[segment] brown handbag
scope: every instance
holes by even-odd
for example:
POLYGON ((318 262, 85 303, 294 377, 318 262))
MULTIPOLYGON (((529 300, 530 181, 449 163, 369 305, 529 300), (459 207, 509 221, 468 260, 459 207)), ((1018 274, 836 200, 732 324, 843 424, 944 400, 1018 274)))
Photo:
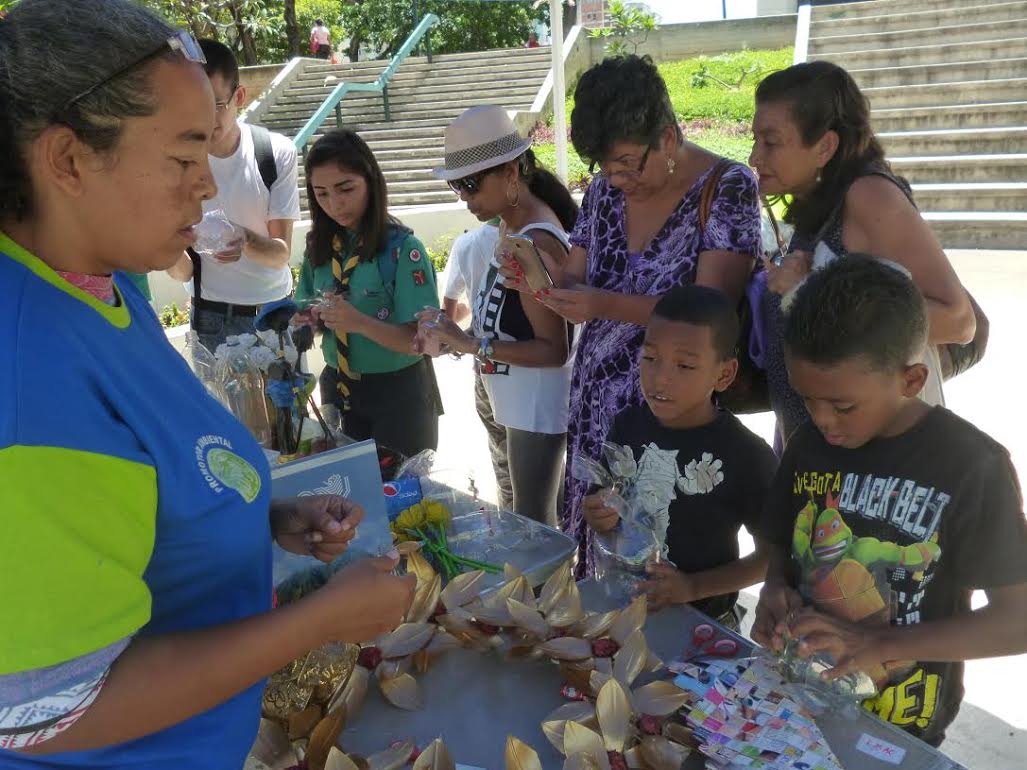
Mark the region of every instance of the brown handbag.
MULTIPOLYGON (((766 372, 753 361, 750 354, 750 340, 752 336, 754 316, 748 296, 744 294, 737 307, 740 331, 737 346, 738 373, 729 388, 717 396, 720 406, 736 414, 751 414, 771 411, 766 372)), ((720 159, 707 178, 702 190, 698 215, 699 232, 704 232, 708 223, 717 189, 724 174, 734 165, 740 165, 728 159, 720 159)), ((757 266, 750 277, 750 281, 761 267, 757 266)))

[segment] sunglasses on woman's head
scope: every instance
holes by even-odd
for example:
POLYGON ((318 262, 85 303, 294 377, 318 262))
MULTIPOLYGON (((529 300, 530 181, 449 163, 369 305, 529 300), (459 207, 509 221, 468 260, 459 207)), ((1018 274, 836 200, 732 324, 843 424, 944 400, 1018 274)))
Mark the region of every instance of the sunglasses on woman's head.
POLYGON ((200 64, 206 64, 206 58, 197 40, 189 33, 183 30, 178 30, 158 47, 119 69, 110 75, 81 92, 66 102, 62 108, 66 110, 92 93, 150 59, 168 50, 181 53, 184 58, 188 61, 200 64))

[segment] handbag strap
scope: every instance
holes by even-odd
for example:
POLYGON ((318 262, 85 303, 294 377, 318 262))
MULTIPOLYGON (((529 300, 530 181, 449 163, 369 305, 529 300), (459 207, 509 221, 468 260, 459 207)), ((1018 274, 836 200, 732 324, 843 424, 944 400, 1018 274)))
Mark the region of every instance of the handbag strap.
POLYGON ((710 171, 704 183, 701 194, 698 216, 698 223, 700 232, 704 233, 711 215, 712 207, 720 182, 724 175, 733 165, 741 165, 727 158, 721 158, 710 171))

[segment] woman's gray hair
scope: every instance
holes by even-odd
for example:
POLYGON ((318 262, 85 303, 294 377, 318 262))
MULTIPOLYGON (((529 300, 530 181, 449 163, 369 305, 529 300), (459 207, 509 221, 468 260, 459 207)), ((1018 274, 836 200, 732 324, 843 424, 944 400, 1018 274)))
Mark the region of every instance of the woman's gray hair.
POLYGON ((71 128, 79 139, 98 152, 110 152, 118 143, 125 118, 149 116, 156 110, 156 100, 149 86, 150 67, 133 68, 70 105, 71 100, 130 64, 152 53, 159 57, 160 45, 174 33, 174 28, 154 13, 129 0, 22 0, 0 23, 0 145, 6 150, 0 154, 0 223, 8 219, 23 220, 33 215, 33 197, 26 157, 27 147, 48 127, 57 123, 71 128))

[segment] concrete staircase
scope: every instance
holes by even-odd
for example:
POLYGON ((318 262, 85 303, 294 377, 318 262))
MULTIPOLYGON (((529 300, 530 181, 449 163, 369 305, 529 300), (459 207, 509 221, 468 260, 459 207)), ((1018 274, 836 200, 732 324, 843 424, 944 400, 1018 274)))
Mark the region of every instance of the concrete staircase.
MULTIPOLYGON (((406 59, 388 86, 391 120, 386 122, 381 94, 351 93, 341 103, 343 125, 357 130, 374 152, 388 182, 390 207, 448 203, 457 199, 447 185, 431 177, 431 169, 443 164, 445 127, 468 107, 485 104, 498 104, 510 110, 530 110, 550 69, 550 48, 516 49, 434 56, 431 64, 423 56, 406 59)), ((333 65, 305 61, 303 69, 256 122, 291 137, 295 136, 336 85, 343 81, 372 82, 388 64, 387 60, 333 65)), ((308 207, 302 166, 300 170, 301 202, 305 218, 308 207)), ((312 140, 335 128, 336 122, 332 114, 312 140)))
POLYGON ((1027 0, 874 0, 813 7, 809 37, 809 59, 827 59, 849 69, 871 102, 873 122, 895 171, 911 181, 918 204, 944 245, 951 248, 1027 248, 1027 0))

